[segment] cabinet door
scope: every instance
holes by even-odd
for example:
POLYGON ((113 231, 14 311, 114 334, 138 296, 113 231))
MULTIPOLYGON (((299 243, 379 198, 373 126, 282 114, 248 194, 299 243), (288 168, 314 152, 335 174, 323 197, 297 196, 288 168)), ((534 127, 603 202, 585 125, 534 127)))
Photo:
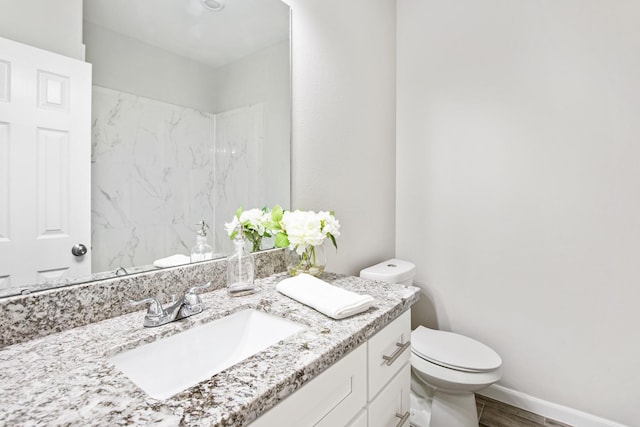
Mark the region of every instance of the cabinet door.
POLYGON ((366 407, 366 343, 353 351, 324 372, 253 422, 251 427, 272 427, 289 426, 304 427, 308 426, 329 427, 346 426, 362 408, 366 407))
POLYGON ((369 427, 394 427, 409 426, 410 382, 410 363, 405 363, 396 376, 387 384, 376 398, 371 403, 369 407, 369 427))

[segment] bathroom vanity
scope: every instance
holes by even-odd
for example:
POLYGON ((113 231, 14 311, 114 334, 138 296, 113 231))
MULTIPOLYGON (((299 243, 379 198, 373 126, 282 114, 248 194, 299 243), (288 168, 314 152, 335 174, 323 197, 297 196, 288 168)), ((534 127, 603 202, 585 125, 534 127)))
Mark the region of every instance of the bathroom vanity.
POLYGON ((375 335, 275 407, 251 424, 256 427, 285 426, 283 425, 312 426, 387 427, 408 425, 409 414, 410 370, 410 311, 407 311, 375 335))
MULTIPOLYGON (((0 350, 0 381, 3 391, 0 395, 0 424, 93 425, 144 425, 156 422, 161 425, 254 426, 315 425, 324 426, 385 426, 407 425, 408 414, 410 307, 418 298, 418 289, 411 286, 388 284, 353 277, 325 274, 324 280, 352 291, 372 295, 377 302, 367 312, 339 321, 334 320, 277 292, 274 285, 286 275, 279 273, 256 281, 261 292, 245 297, 231 299, 223 288, 201 294, 206 309, 200 314, 156 328, 142 327, 144 311, 137 311, 5 347, 0 350), (154 399, 139 388, 109 361, 114 355, 220 319, 246 309, 255 309, 302 325, 303 329, 244 360, 166 399, 154 399)), ((217 346, 224 347, 227 343, 218 341, 217 346)))

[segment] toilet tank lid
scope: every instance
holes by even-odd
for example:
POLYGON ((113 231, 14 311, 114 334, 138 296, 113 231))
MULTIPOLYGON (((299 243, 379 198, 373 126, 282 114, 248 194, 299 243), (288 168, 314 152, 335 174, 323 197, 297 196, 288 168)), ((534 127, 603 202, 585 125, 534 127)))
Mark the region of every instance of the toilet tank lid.
POLYGON ((412 280, 415 275, 415 265, 410 262, 398 259, 391 259, 364 269, 360 271, 360 277, 367 279, 382 281, 388 283, 395 283, 402 282, 406 280, 412 280))

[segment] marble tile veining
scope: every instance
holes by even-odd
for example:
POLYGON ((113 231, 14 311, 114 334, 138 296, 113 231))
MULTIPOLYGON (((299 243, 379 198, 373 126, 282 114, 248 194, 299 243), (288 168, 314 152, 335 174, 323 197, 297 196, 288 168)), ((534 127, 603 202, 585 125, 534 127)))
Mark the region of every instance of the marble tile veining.
POLYGON ((202 219, 213 225, 215 214, 214 171, 215 115, 110 89, 94 86, 92 105, 92 271, 114 270, 120 266, 127 267, 152 263, 156 259, 179 253, 188 255, 195 242, 195 224, 202 219))
POLYGON ((239 205, 249 209, 285 201, 266 200, 266 186, 271 184, 265 179, 264 166, 264 103, 259 103, 216 114, 203 112, 110 89, 94 86, 92 107, 92 271, 102 271, 151 263, 157 259, 178 253, 188 255, 195 242, 195 224, 203 219, 211 226, 212 234, 208 239, 217 252, 229 252, 232 246, 224 230, 224 223, 230 221, 239 205))
POLYGON ((372 295, 376 300, 374 306, 364 313, 338 321, 332 319, 277 292, 274 285, 287 274, 280 273, 258 281, 259 293, 241 298, 230 298, 222 288, 202 295, 207 309, 199 315, 158 328, 142 328, 143 310, 3 348, 0 352, 0 382, 4 391, 0 396, 0 425, 24 424, 69 425, 139 425, 154 424, 170 426, 244 426, 309 381, 347 353, 361 344, 411 306, 418 298, 419 288, 370 281, 354 277, 325 274, 323 279, 352 291, 372 295), (306 329, 166 400, 151 399, 107 361, 108 356, 225 316, 246 308, 254 308, 304 324, 306 329))

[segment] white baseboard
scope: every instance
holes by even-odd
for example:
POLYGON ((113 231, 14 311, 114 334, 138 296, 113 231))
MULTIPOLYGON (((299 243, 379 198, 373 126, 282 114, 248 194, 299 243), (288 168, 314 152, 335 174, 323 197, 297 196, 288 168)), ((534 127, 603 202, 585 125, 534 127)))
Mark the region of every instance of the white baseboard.
POLYGON ((621 424, 587 413, 540 399, 506 387, 495 384, 477 393, 478 394, 496 400, 557 421, 578 427, 627 427, 621 424))

